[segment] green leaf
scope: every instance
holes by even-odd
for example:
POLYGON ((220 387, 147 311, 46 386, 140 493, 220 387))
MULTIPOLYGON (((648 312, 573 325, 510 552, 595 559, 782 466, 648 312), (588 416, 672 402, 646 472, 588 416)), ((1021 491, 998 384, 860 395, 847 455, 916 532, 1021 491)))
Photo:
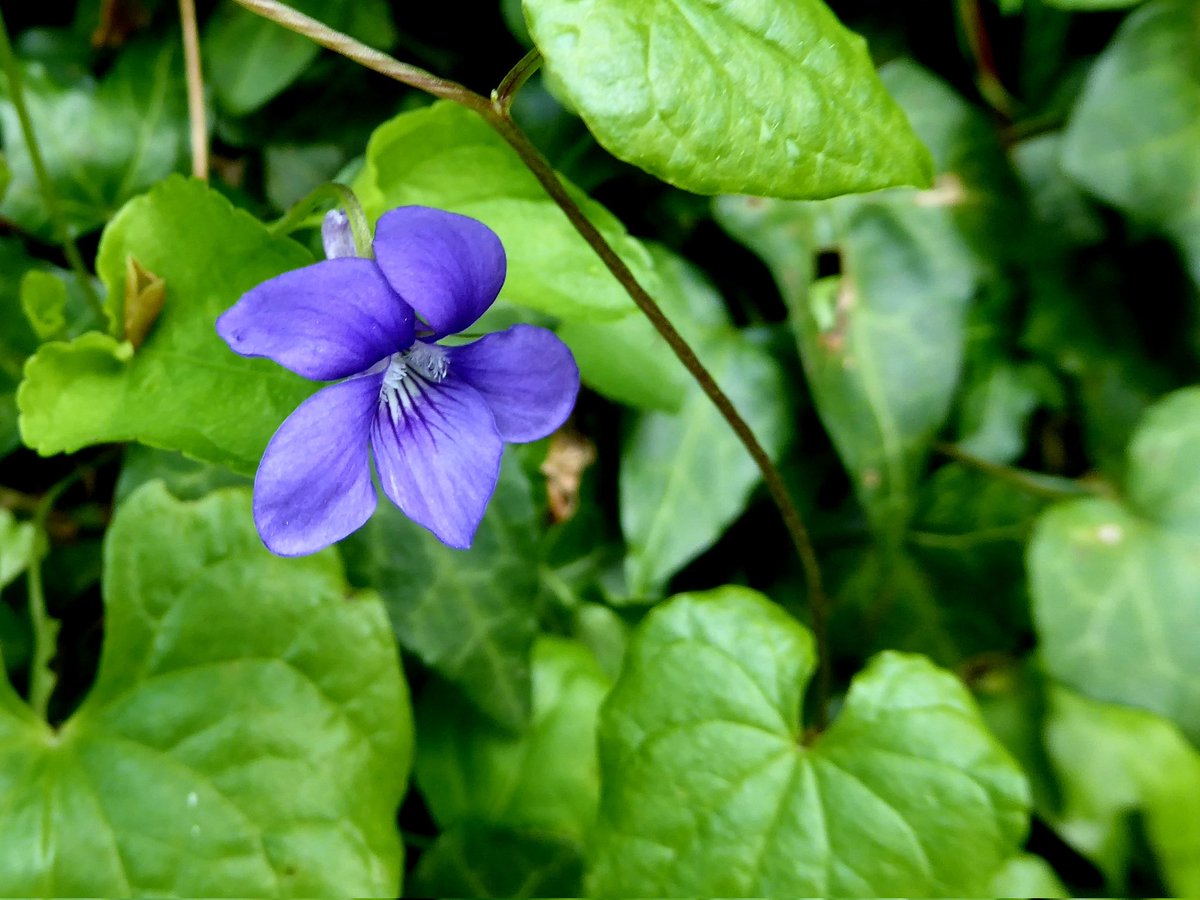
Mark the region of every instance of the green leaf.
POLYGON ((35 533, 33 525, 28 522, 17 522, 11 511, 5 508, 0 508, 0 588, 6 587, 25 571, 34 557, 35 533))
MULTIPOLYGON (((320 48, 311 40, 232 3, 225 3, 217 9, 206 25, 202 46, 205 67, 218 101, 231 115, 242 116, 252 112, 283 91, 299 77, 317 57, 320 48)), ((290 6, 336 29, 343 30, 373 46, 386 47, 395 40, 395 32, 385 3, 380 0, 295 0, 290 6)))
POLYGON ((34 717, 0 677, 0 797, 5 838, 0 852, 0 891, 9 895, 48 896, 296 896, 393 895, 398 887, 402 850, 393 821, 409 767, 412 734, 407 694, 382 606, 371 594, 350 595, 332 551, 299 560, 283 560, 264 550, 251 524, 249 492, 230 490, 193 505, 172 499, 161 485, 151 484, 119 507, 105 542, 105 642, 96 683, 76 713, 56 732, 34 717))
MULTIPOLYGON (((625 565, 629 594, 636 598, 657 597, 675 572, 716 541, 743 509, 762 475, 733 430, 696 383, 690 383, 678 413, 650 412, 637 416, 623 444, 619 485, 621 524, 628 548, 625 565)), ((743 416, 770 457, 777 460, 791 439, 792 423, 788 388, 778 362, 746 335, 728 327, 711 333, 695 345, 700 359, 743 416)))
POLYGON ((18 395, 23 440, 44 455, 73 451, 94 443, 135 440, 252 474, 274 429, 316 386, 264 359, 248 360, 234 354, 216 334, 214 320, 244 292, 267 278, 312 262, 308 253, 290 239, 272 236, 262 224, 198 181, 170 178, 126 206, 109 225, 102 238, 96 266, 108 292, 108 310, 111 317, 124 294, 127 255, 135 256, 144 268, 166 280, 166 307, 138 352, 106 335, 91 332, 69 343, 45 343, 28 363, 18 395))
POLYGON ((917 131, 932 149, 940 176, 931 191, 900 190, 817 203, 784 203, 756 198, 724 198, 715 206, 719 222, 737 239, 759 254, 769 265, 787 303, 815 404, 877 532, 894 542, 911 513, 916 486, 929 444, 948 414, 959 379, 966 337, 966 311, 976 292, 996 278, 994 257, 1012 223, 1005 194, 1010 192, 1011 176, 990 124, 943 83, 912 64, 900 63, 884 69, 885 82, 909 112, 917 131), (837 250, 842 274, 810 286, 816 252, 837 250))
POLYGON ((1137 218, 1153 224, 1181 244, 1193 279, 1200 285, 1200 158, 1193 150, 1200 142, 1200 10, 1192 0, 1155 0, 1130 15, 1093 68, 1068 125, 1063 150, 1063 167, 1085 188, 1137 218))
POLYGON ((22 309, 19 286, 23 275, 38 264, 27 254, 19 240, 0 237, 0 457, 6 456, 21 443, 17 423, 16 389, 21 379, 25 361, 36 349, 38 342, 22 309))
POLYGON ((511 452, 502 463, 499 483, 469 552, 448 548, 384 498, 369 523, 341 544, 352 583, 375 587, 383 597, 400 644, 457 687, 482 711, 508 730, 519 730, 527 723, 530 710, 530 654, 537 628, 537 528, 529 481, 511 452))
POLYGON ((577 897, 582 895, 583 862, 576 844, 543 833, 490 827, 485 825, 469 824, 442 833, 432 847, 422 854, 413 879, 412 896, 438 897, 513 898, 542 897, 577 897))
POLYGON ((580 844, 594 825, 599 794, 599 776, 595 745, 598 709, 611 684, 588 649, 578 642, 542 635, 534 647, 532 670, 532 713, 527 729, 519 734, 508 733, 485 719, 444 683, 431 685, 421 697, 417 707, 417 725, 421 738, 416 761, 416 780, 436 822, 444 830, 473 823, 545 834, 580 844))
MULTIPOLYGON (((692 379, 669 346, 643 313, 637 311, 614 322, 566 321, 557 329, 557 334, 571 349, 580 367, 583 381, 592 388, 620 402, 642 408, 678 411, 692 379)), ((710 330, 729 324, 724 300, 700 270, 661 245, 651 244, 648 248, 659 278, 659 290, 655 298, 661 309, 685 338, 695 340, 710 330)))
MULTIPOLYGON (((391 207, 410 204, 434 206, 480 219, 496 231, 503 241, 508 259, 508 275, 501 295, 515 304, 568 320, 613 320, 637 312, 630 298, 507 143, 472 112, 447 100, 427 108, 403 113, 376 129, 368 145, 366 166, 354 186, 372 219, 391 207)), ((628 234, 615 216, 568 184, 568 191, 652 296, 658 291, 653 267, 645 248, 628 234)))
POLYGON ((1099 498, 1057 504, 1040 518, 1027 554, 1034 615, 1048 672, 1092 698, 1137 706, 1160 713, 1176 722, 1193 740, 1200 740, 1200 646, 1194 638, 1200 627, 1200 610, 1195 601, 1195 585, 1200 582, 1200 478, 1193 451, 1200 439, 1200 387, 1173 392, 1150 409, 1130 442, 1124 502, 1099 498))
POLYGON ((821 198, 903 184, 926 185, 932 174, 929 157, 902 112, 878 80, 863 39, 845 30, 821 0, 793 0, 787 3, 718 3, 684 0, 647 5, 637 0, 524 0, 531 35, 584 121, 607 150, 672 184, 697 193, 739 193, 783 197, 821 198))
POLYGON ((161 481, 170 493, 182 500, 198 500, 220 488, 240 486, 249 487, 253 484, 248 477, 236 474, 225 468, 193 460, 179 453, 159 450, 139 444, 131 444, 125 450, 115 489, 116 502, 121 503, 142 485, 151 481, 161 481))
MULTIPOLYGON (((89 232, 103 225, 126 200, 178 169, 184 158, 187 136, 182 64, 173 41, 135 45, 123 51, 116 64, 98 85, 85 80, 66 88, 54 82, 39 66, 28 67, 25 79, 26 98, 44 160, 57 191, 64 216, 75 233, 89 232)), ((0 213, 26 230, 50 239, 55 234, 13 106, 4 98, 0 112, 12 182, 0 206, 0 213)))
POLYGON ((602 795, 598 832, 592 848, 588 885, 592 896, 967 896, 983 893, 997 868, 1016 851, 1027 823, 1027 786, 1019 770, 988 734, 971 699, 957 679, 918 657, 885 652, 854 679, 844 705, 830 729, 807 742, 798 719, 803 692, 816 664, 811 634, 761 595, 743 588, 727 587, 701 595, 681 595, 652 611, 635 634, 623 671, 601 712, 600 736, 602 795))
POLYGON ((1041 857, 1026 852, 1009 859, 993 879, 985 895, 995 897, 1067 898, 1072 896, 1048 862, 1041 857))
POLYGON ((1196 815, 1195 797, 1200 796, 1200 753, 1167 721, 1149 712, 1094 702, 1061 687, 1052 688, 1044 738, 1062 787, 1062 808, 1049 821, 1066 841, 1102 868, 1114 892, 1128 890, 1127 870, 1135 845, 1133 814, 1140 813, 1141 824, 1170 896, 1195 896, 1200 893, 1200 820, 1196 815))

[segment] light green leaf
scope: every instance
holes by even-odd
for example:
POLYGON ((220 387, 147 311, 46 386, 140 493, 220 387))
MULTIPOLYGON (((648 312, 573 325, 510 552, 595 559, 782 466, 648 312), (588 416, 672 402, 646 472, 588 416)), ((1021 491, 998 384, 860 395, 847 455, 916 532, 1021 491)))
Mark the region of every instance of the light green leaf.
POLYGON ((1061 808, 1049 821, 1065 840, 1103 869, 1112 891, 1127 891, 1126 871, 1135 848, 1133 815, 1137 812, 1170 896, 1197 896, 1200 892, 1200 820, 1196 815, 1196 798, 1200 796, 1200 753, 1168 721, 1148 712, 1090 701, 1071 690, 1051 688, 1044 740, 1059 778, 1063 796, 1061 808))
POLYGON ((498 486, 469 551, 450 549, 383 498, 369 523, 341 544, 352 583, 375 588, 382 594, 399 642, 467 696, 481 710, 506 729, 519 730, 527 723, 530 709, 530 654, 537 628, 538 558, 536 520, 529 481, 511 452, 503 460, 498 486))
POLYGON ((965 896, 982 894, 998 867, 1016 852, 1027 822, 1027 787, 1020 771, 987 733, 967 692, 956 678, 918 657, 885 652, 854 679, 842 710, 829 730, 809 741, 798 720, 802 696, 816 662, 811 634, 781 610, 748 589, 728 587, 703 594, 681 595, 652 611, 636 632, 623 671, 602 710, 600 727, 601 811, 588 879, 589 893, 596 896, 965 896))
POLYGON ((35 530, 30 522, 17 522, 11 511, 5 508, 0 508, 0 588, 6 587, 25 571, 33 558, 35 530))
POLYGON ((1055 871, 1044 858, 1028 853, 1022 853, 1008 860, 993 879, 984 896, 994 897, 1063 898, 1071 898, 1071 893, 1062 883, 1055 871))
POLYGON ((1132 215, 1153 224, 1181 244, 1193 279, 1200 285, 1200 160, 1194 149, 1200 142, 1200 8, 1191 0, 1155 0, 1130 15, 1092 69, 1068 126, 1063 149, 1063 166, 1082 186, 1132 215))
MULTIPOLYGON (((613 320, 636 312, 631 299, 509 146, 474 113, 446 100, 424 109, 403 113, 376 129, 368 145, 366 166, 354 186, 372 219, 395 205, 419 204, 433 206, 478 218, 496 231, 504 243, 508 260, 508 276, 501 295, 518 305, 568 320, 613 320)), ((629 235, 613 215, 569 184, 567 189, 652 296, 657 293, 657 281, 646 249, 629 235)))
POLYGON ((822 0, 741 3, 682 0, 647 5, 639 0, 523 0, 531 35, 577 110, 601 144, 613 154, 677 186, 698 193, 736 193, 795 198, 820 198, 904 184, 926 185, 932 176, 929 157, 902 112, 879 82, 862 38, 845 30, 822 0))
POLYGON ((1194 449, 1200 441, 1200 387, 1174 392, 1153 406, 1143 419, 1130 444, 1124 502, 1100 498, 1057 504, 1040 518, 1027 554, 1034 615, 1048 672, 1092 698, 1143 707, 1173 719, 1192 740, 1200 740, 1200 644, 1194 638, 1200 630, 1200 610, 1194 588, 1200 581, 1200 475, 1194 449))
MULTIPOLYGON (((321 48, 310 40, 228 1, 218 8, 206 25, 202 46, 206 70, 218 100, 227 111, 237 117, 253 112, 292 84, 316 58, 321 48)), ((385 3, 380 0, 293 0, 291 6, 333 28, 344 31, 373 46, 386 47, 395 41, 395 32, 385 3)))
POLYGON ((532 672, 532 714, 526 730, 516 734, 502 730, 482 717, 445 684, 434 684, 424 692, 417 707, 417 722, 421 740, 416 761, 416 780, 435 820, 443 830, 473 823, 545 834, 580 844, 593 827, 599 793, 599 775, 595 749, 597 713, 611 683, 587 648, 578 642, 543 635, 534 646, 532 672))
MULTIPOLYGON (((659 595, 674 572, 714 543, 741 512, 762 475, 714 404, 695 383, 690 383, 678 413, 650 412, 637 416, 623 444, 619 487, 621 524, 628 550, 624 565, 631 597, 650 598, 659 595)), ((789 392, 780 367, 769 352, 735 329, 716 330, 695 344, 699 358, 730 398, 771 458, 777 460, 791 439, 793 421, 789 405, 789 392)))
POLYGON ((66 284, 62 280, 43 270, 30 270, 23 278, 21 284, 21 303, 27 319, 40 341, 64 337, 67 325, 66 312, 68 297, 66 284))
POLYGON ((911 63, 897 63, 883 70, 885 82, 909 112, 917 131, 932 149, 940 176, 932 191, 901 190, 818 203, 784 203, 756 198, 723 198, 716 206, 717 219, 736 238, 758 253, 770 267, 788 306, 815 404, 877 532, 894 541, 910 516, 917 482, 930 442, 948 414, 959 379, 966 336, 966 308, 980 287, 995 278, 994 250, 1011 224, 1005 210, 1009 181, 1006 165, 990 125, 948 87, 911 63), (820 250, 837 250, 843 274, 811 286, 814 256, 820 250))
POLYGON ((582 896, 583 863, 578 845, 540 832, 497 828, 476 824, 468 824, 443 832, 431 848, 422 854, 413 879, 412 896, 433 897, 513 898, 582 896))
POLYGON ((267 360, 242 358, 231 352, 215 332, 214 320, 244 292, 267 278, 311 262, 311 256, 293 240, 272 236, 262 224, 198 181, 170 178, 126 206, 108 226, 102 239, 96 267, 108 291, 108 312, 113 315, 115 298, 123 297, 127 255, 135 256, 142 266, 165 280, 166 301, 162 314, 138 352, 108 336, 91 332, 69 343, 45 343, 28 363, 18 395, 23 440, 44 455, 73 451, 94 443, 135 440, 228 467, 245 474, 253 473, 267 441, 283 419, 317 387, 267 360))
POLYGON ((986 374, 964 392, 959 428, 961 435, 956 443, 959 449, 975 457, 995 463, 1008 464, 1020 457, 1026 445, 1026 434, 1030 418, 1040 405, 1055 401, 1061 406, 1061 389, 1047 369, 1036 363, 1013 364, 1006 360, 997 360, 986 374))
POLYGON ((35 718, 0 676, 0 801, 5 839, 0 847, 0 892, 12 896, 296 896, 395 895, 403 856, 393 819, 405 787, 412 737, 407 694, 382 606, 373 594, 350 595, 332 551, 295 561, 277 558, 263 548, 251 524, 249 492, 230 490, 193 505, 172 499, 161 485, 151 484, 120 506, 105 541, 105 642, 96 683, 80 707, 57 732, 35 718))
MULTIPOLYGON (((57 84, 38 66, 29 66, 25 80, 26 97, 45 163, 55 184, 63 213, 74 232, 84 233, 102 226, 127 200, 177 169, 183 161, 187 132, 182 64, 173 41, 134 45, 123 51, 115 66, 98 85, 87 80, 66 88, 57 84)), ((0 118, 13 182, 0 205, 0 213, 26 230, 51 239, 55 233, 13 107, 5 98, 0 104, 0 118)))

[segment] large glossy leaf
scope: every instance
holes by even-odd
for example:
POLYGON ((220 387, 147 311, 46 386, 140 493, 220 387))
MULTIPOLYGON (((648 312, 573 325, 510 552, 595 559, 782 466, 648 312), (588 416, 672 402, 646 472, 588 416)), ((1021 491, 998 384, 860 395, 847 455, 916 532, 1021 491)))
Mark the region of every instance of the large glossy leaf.
MULTIPOLYGON (((87 232, 102 226, 124 202, 181 166, 187 135, 182 62, 174 43, 167 41, 155 45, 139 44, 124 51, 111 71, 97 84, 87 79, 66 87, 57 83, 41 67, 29 66, 25 80, 26 95, 41 151, 58 194, 63 214, 74 232, 87 232)), ((44 238, 55 234, 13 106, 6 98, 0 105, 0 121, 13 182, 0 205, 0 214, 44 238)))
MULTIPOLYGON (((699 386, 692 382, 677 413, 648 412, 636 417, 623 445, 619 488, 622 531, 628 547, 625 569, 632 598, 651 598, 660 594, 672 574, 716 541, 742 510, 762 475, 739 439, 699 386)), ((770 457, 777 459, 790 441, 793 427, 789 406, 789 392, 781 368, 769 352, 741 332, 728 328, 713 331, 697 343, 698 356, 743 416, 770 457)))
POLYGON ((1001 864, 1015 853, 1027 822, 1027 786, 1017 767, 987 733, 969 696, 957 679, 919 657, 888 653, 877 656, 854 680, 839 716, 826 732, 808 740, 798 719, 802 696, 815 664, 811 634, 752 590, 730 587, 700 595, 682 595, 655 609, 637 630, 621 675, 602 710, 600 732, 602 787, 600 822, 591 857, 589 892, 604 896, 964 896, 982 893, 1001 864))
POLYGON ((1114 893, 1129 890, 1126 874, 1139 839, 1132 818, 1140 813, 1144 833, 1165 880, 1167 891, 1174 896, 1200 895, 1200 820, 1196 815, 1195 797, 1200 796, 1200 752, 1170 723, 1155 714, 1089 700, 1072 691, 1057 687, 1050 690, 1045 730, 1046 747, 1057 772, 1062 792, 1062 807, 1050 816, 1050 822, 1069 843, 1102 868, 1114 893))
POLYGON ((1149 221, 1177 240, 1184 251, 1193 278, 1200 284, 1200 159, 1194 151, 1200 140, 1200 8, 1191 0, 1155 0, 1131 14, 1093 68, 1070 120, 1063 149, 1064 167, 1084 187, 1136 217, 1149 221))
POLYGON ((576 641, 542 636, 534 647, 532 673, 532 714, 527 728, 516 734, 497 728, 444 685, 434 685, 421 696, 416 717, 421 738, 416 763, 416 780, 436 822, 444 830, 471 824, 542 833, 580 844, 593 826, 599 794, 599 774, 595 746, 598 709, 611 684, 588 649, 576 641))
POLYGON ((0 892, 10 896, 296 896, 393 895, 398 885, 402 852, 393 817, 404 790, 413 739, 407 694, 382 606, 373 594, 350 595, 331 551, 301 560, 277 559, 263 548, 251 525, 249 493, 231 489, 193 505, 174 500, 161 485, 150 484, 120 507, 107 536, 105 552, 105 644, 96 683, 78 710, 57 730, 32 715, 0 674, 0 892))
POLYGON ((766 196, 818 198, 903 184, 926 185, 932 175, 928 153, 876 76, 863 39, 845 30, 821 0, 730 2, 684 0, 647 4, 638 0, 524 0, 530 32, 568 96, 594 134, 610 152, 682 188, 702 193, 742 193, 766 196))
POLYGON ((28 364, 18 395, 23 440, 42 454, 69 452, 94 443, 135 440, 252 474, 271 433, 316 386, 268 361, 246 359, 234 354, 216 334, 214 320, 247 290, 270 277, 311 262, 311 256, 293 240, 272 236, 262 224, 198 181, 172 177, 129 204, 114 218, 103 235, 96 267, 108 291, 110 315, 116 298, 124 295, 127 260, 130 256, 166 282, 164 310, 138 352, 105 334, 89 333, 73 341, 44 343, 28 364))
POLYGON ((382 594, 399 642, 442 676, 454 684, 480 709, 505 728, 517 730, 525 725, 530 711, 530 654, 537 628, 538 579, 535 514, 529 481, 510 451, 503 462, 498 487, 468 552, 448 548, 384 498, 368 524, 341 544, 352 582, 375 588, 382 594))
MULTIPOLYGON (((372 218, 392 207, 411 204, 431 205, 480 219, 498 233, 504 244, 508 260, 508 274, 501 296, 521 306, 568 320, 615 320, 636 311, 624 288, 618 283, 506 142, 474 113, 446 100, 424 109, 403 113, 377 128, 368 145, 365 168, 354 185, 372 218)), ((656 292, 653 267, 646 251, 609 212, 573 187, 568 188, 588 216, 652 294, 656 292)))
POLYGON ((1170 394, 1149 410, 1130 443, 1124 502, 1101 498, 1058 504, 1041 517, 1027 553, 1034 614, 1048 671, 1091 698, 1144 707, 1172 719, 1194 740, 1200 740, 1200 644, 1195 639, 1200 623, 1195 587, 1200 581, 1200 474, 1194 449, 1200 440, 1200 389, 1192 388, 1170 394))
POLYGON ((984 250, 994 247, 1003 219, 997 184, 1003 184, 1003 160, 987 122, 943 84, 912 64, 897 64, 884 71, 885 80, 913 116, 914 125, 933 150, 939 174, 937 186, 929 191, 902 190, 816 203, 783 203, 755 198, 724 198, 716 208, 722 225, 770 264, 788 306, 815 403, 877 531, 894 539, 911 513, 917 479, 931 439, 948 415, 962 366, 967 305, 981 284, 994 276, 984 250), (839 253, 841 275, 811 286, 814 254, 823 249, 839 253))

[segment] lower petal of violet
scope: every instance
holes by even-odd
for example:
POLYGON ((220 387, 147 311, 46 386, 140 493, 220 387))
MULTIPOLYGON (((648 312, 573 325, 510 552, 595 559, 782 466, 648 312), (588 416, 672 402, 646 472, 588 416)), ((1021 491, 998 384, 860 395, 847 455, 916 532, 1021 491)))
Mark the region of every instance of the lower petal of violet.
POLYGON ((499 432, 505 441, 524 442, 541 439, 560 427, 573 409, 579 387, 579 370, 570 351, 556 335, 546 329, 528 325, 516 325, 504 331, 488 335, 470 344, 447 348, 451 371, 465 380, 483 396, 494 415, 499 432))
POLYGON ((411 374, 384 388, 388 394, 379 405, 370 436, 376 468, 383 491, 407 516, 431 531, 445 544, 462 550, 469 547, 497 482, 503 445, 492 414, 481 394, 451 373, 439 383, 411 374))
POLYGON ((254 490, 254 519, 263 541, 272 552, 286 557, 312 553, 336 542, 362 526, 373 513, 377 500, 370 473, 369 438, 384 375, 378 373, 358 376, 324 388, 306 400, 285 420, 268 444, 256 474, 254 490))

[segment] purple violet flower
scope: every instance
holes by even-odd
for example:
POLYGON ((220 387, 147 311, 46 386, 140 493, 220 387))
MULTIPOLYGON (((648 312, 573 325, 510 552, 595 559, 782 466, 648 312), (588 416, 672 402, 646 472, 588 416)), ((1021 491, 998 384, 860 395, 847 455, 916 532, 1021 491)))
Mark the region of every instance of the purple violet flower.
POLYGON ((265 450, 255 478, 253 515, 264 544, 277 555, 311 554, 362 527, 377 507, 370 462, 372 457, 382 490, 404 513, 451 547, 468 548, 496 485, 504 442, 536 441, 558 428, 572 411, 579 384, 579 371, 568 348, 547 329, 522 324, 459 346, 442 346, 435 341, 468 328, 492 305, 505 279, 506 259, 499 237, 478 220, 436 209, 414 206, 395 209, 380 217, 373 244, 375 259, 354 258, 343 213, 331 214, 322 230, 328 259, 278 276, 251 289, 217 320, 217 332, 239 355, 267 358, 309 379, 334 382, 304 401, 279 427, 265 450))

